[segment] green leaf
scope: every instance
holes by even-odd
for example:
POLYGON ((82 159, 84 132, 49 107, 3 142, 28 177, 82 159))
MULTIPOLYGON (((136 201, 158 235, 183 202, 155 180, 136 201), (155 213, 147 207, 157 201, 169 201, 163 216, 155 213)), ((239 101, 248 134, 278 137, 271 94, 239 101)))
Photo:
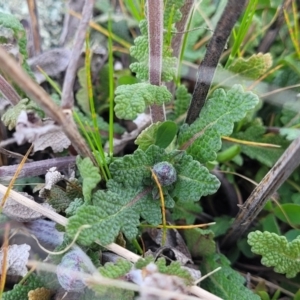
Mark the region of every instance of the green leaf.
POLYGON ((244 145, 240 145, 242 153, 246 154, 248 156, 252 159, 258 160, 261 163, 269 167, 272 167, 282 154, 289 143, 286 139, 281 136, 277 134, 265 134, 266 128, 262 126, 256 126, 258 125, 249 127, 245 132, 241 131, 238 133, 231 135, 234 137, 242 140, 258 142, 263 143, 269 143, 283 146, 280 148, 270 148, 254 146, 244 145))
POLYGON ((14 55, 21 56, 20 59, 22 66, 26 71, 30 75, 33 77, 33 74, 27 62, 28 55, 27 50, 27 43, 26 32, 23 26, 17 18, 13 15, 0 12, 0 44, 9 44, 14 55), (18 51, 18 53, 15 52, 18 51))
POLYGON ((69 217, 75 215, 78 208, 82 206, 84 203, 83 199, 79 198, 75 198, 69 205, 65 211, 65 212, 68 218, 69 217))
POLYGON ((229 216, 221 216, 223 217, 218 217, 214 218, 214 222, 216 222, 217 223, 209 227, 213 232, 215 237, 218 237, 225 234, 230 227, 234 219, 229 216))
POLYGON ((287 203, 276 207, 274 210, 274 213, 277 218, 286 223, 290 223, 295 226, 300 225, 300 217, 299 219, 300 213, 300 206, 299 204, 287 203))
POLYGON ((131 270, 132 266, 132 265, 129 261, 119 258, 115 263, 109 262, 104 265, 104 266, 99 268, 99 271, 101 275, 108 278, 117 279, 124 276, 131 270))
POLYGON ((233 159, 239 154, 241 149, 240 146, 241 145, 233 145, 226 149, 221 152, 220 151, 217 156, 217 160, 220 164, 221 163, 227 162, 233 159))
POLYGON ((39 276, 35 275, 36 274, 32 274, 21 284, 15 284, 12 290, 3 293, 2 295, 2 299, 5 300, 21 300, 28 299, 27 294, 32 290, 42 287, 46 286, 45 285, 39 276))
POLYGON ((183 152, 176 150, 166 154, 164 150, 152 144, 145 152, 139 149, 138 149, 131 155, 126 155, 110 164, 110 170, 114 180, 126 186, 137 187, 143 185, 147 185, 154 186, 154 184, 150 170, 154 165, 160 162, 169 162, 176 169, 177 175, 177 181, 171 185, 165 188, 169 191, 170 196, 178 201, 198 201, 203 196, 215 193, 220 184, 219 180, 213 175, 209 173, 208 169, 197 161, 193 160, 191 156, 187 155, 183 152))
POLYGON ((183 85, 181 85, 177 87, 175 94, 174 109, 174 114, 170 116, 172 120, 178 118, 186 113, 189 107, 192 96, 189 92, 188 94, 187 88, 183 85))
MULTIPOLYGON (((293 126, 299 124, 300 122, 300 116, 299 112, 300 106, 300 101, 298 100, 296 101, 286 101, 283 106, 281 119, 280 119, 283 124, 285 125, 289 124, 289 126, 293 126)), ((282 129, 286 130, 289 128, 283 128, 282 129)))
POLYGON ((208 169, 197 161, 193 160, 192 156, 184 155, 176 167, 177 173, 177 181, 174 189, 170 193, 171 196, 179 201, 199 201, 202 196, 206 196, 214 193, 219 189, 220 183, 218 179, 208 171, 208 169))
POLYGON ((200 258, 204 256, 210 255, 216 252, 216 247, 214 239, 214 234, 212 230, 208 229, 192 228, 194 229, 187 229, 183 231, 184 233, 185 240, 192 256, 196 258, 200 258))
POLYGON ((83 180, 83 187, 82 187, 84 199, 86 202, 90 202, 92 190, 97 186, 101 179, 101 177, 99 173, 99 169, 93 165, 93 162, 87 157, 83 159, 78 156, 76 159, 76 164, 83 180))
POLYGON ((165 121, 158 127, 156 139, 155 144, 156 145, 162 148, 167 148, 176 136, 178 129, 177 124, 171 121, 165 121))
POLYGON ((55 185, 56 186, 53 186, 49 192, 45 192, 45 196, 47 203, 48 203, 54 208, 57 213, 64 212, 67 207, 68 207, 72 200, 68 197, 67 193, 61 188, 60 187, 55 185))
POLYGON ((169 145, 174 139, 176 135, 178 129, 177 124, 171 121, 166 121, 164 122, 157 122, 153 124, 152 124, 140 133, 140 134, 135 141, 135 144, 139 145, 139 149, 143 150, 143 151, 147 150, 148 147, 152 145, 156 145, 162 148, 167 148, 169 145))
POLYGON ((87 80, 86 71, 86 67, 82 67, 82 68, 78 70, 77 74, 78 78, 81 88, 77 91, 76 96, 77 101, 80 107, 84 113, 88 114, 90 113, 89 100, 88 93, 87 80))
POLYGON ((259 78, 261 76, 266 73, 266 72, 272 65, 272 57, 270 53, 262 54, 264 53, 253 54, 250 58, 246 59, 245 59, 241 57, 237 58, 229 67, 229 70, 234 73, 239 74, 248 78, 254 79, 254 80, 259 78))
POLYGON ((228 91, 226 93, 224 89, 219 89, 215 90, 211 98, 206 103, 202 110, 198 119, 194 123, 189 126, 185 124, 182 126, 179 134, 178 141, 181 150, 185 150, 201 163, 205 163, 216 159, 216 153, 221 147, 221 136, 229 136, 233 130, 234 122, 238 121, 245 117, 246 113, 255 107, 258 103, 258 97, 251 92, 243 92, 241 85, 235 85, 228 91))
MULTIPOLYGON (((155 159, 151 155, 147 155, 148 150, 154 147, 152 144, 145 152, 139 149, 138 149, 131 155, 126 155, 118 159, 111 163, 109 167, 111 174, 115 181, 121 183, 125 186, 137 187, 142 185, 142 184, 146 179, 150 179, 151 177, 150 167, 154 166, 155 159)), ((162 157, 164 153, 163 149, 155 147, 156 154, 158 161, 162 157)))
MULTIPOLYGON (((98 269, 101 275, 108 278, 117 279, 123 278, 132 268, 132 264, 128 261, 124 259, 119 259, 114 263, 108 262, 103 266, 98 269)), ((120 299, 124 300, 126 299, 130 300, 134 299, 134 292, 127 290, 114 287, 108 287, 104 285, 96 285, 89 285, 96 293, 96 294, 102 298, 99 299, 120 299)))
POLYGON ((107 191, 99 190, 93 194, 92 201, 93 205, 85 205, 78 208, 75 215, 69 218, 66 228, 68 234, 74 236, 82 225, 90 225, 91 227, 83 231, 79 236, 79 242, 85 245, 89 245, 98 239, 103 246, 113 242, 116 236, 122 231, 127 239, 131 240, 135 238, 138 233, 138 227, 140 223, 140 215, 147 222, 154 225, 161 223, 161 216, 160 203, 152 200, 151 189, 135 188, 123 188, 112 180, 107 183, 109 190, 107 191))
POLYGON ((288 231, 283 235, 287 238, 287 239, 289 242, 295 239, 299 236, 300 236, 300 229, 292 229, 288 231))
POLYGON ((169 23, 173 24, 181 20, 182 14, 180 11, 180 9, 183 5, 184 4, 184 0, 169 0, 167 1, 163 1, 165 2, 164 9, 164 28, 168 28, 169 23))
POLYGON ((260 297, 256 295, 250 290, 245 287, 245 278, 235 271, 230 267, 230 263, 224 255, 215 253, 216 254, 205 257, 202 262, 201 266, 201 270, 202 274, 206 274, 214 270, 219 267, 222 269, 213 274, 201 283, 201 287, 216 295, 224 299, 255 300, 260 300, 260 297))
POLYGON ((195 46, 199 40, 205 36, 207 37, 211 35, 211 34, 207 29, 206 23, 209 18, 213 28, 217 27, 215 26, 220 17, 220 13, 224 9, 224 5, 211 5, 211 0, 203 0, 197 3, 197 9, 194 9, 191 19, 189 29, 196 28, 198 29, 188 32, 187 37, 186 46, 183 53, 184 55, 184 60, 194 62, 197 60, 202 59, 205 53, 206 47, 198 47, 195 50, 195 46))
POLYGON ((300 129, 296 128, 280 128, 279 131, 282 136, 286 136, 286 139, 290 141, 291 141, 299 137, 300 135, 300 129))
MULTIPOLYGON (((148 77, 149 69, 148 62, 149 52, 149 46, 148 48, 149 43, 148 39, 147 22, 146 20, 142 20, 139 25, 142 35, 137 37, 134 41, 134 45, 130 49, 130 53, 132 57, 136 58, 139 62, 135 62, 130 65, 130 69, 135 73, 137 78, 143 81, 147 81, 149 76, 148 77)), ((162 62, 162 70, 161 79, 166 82, 172 80, 176 73, 177 59, 171 56, 172 55, 172 51, 168 45, 164 44, 162 54, 163 57, 162 62)))
POLYGON ((146 83, 136 83, 138 84, 126 85, 122 85, 118 87, 115 92, 116 95, 115 100, 115 112, 118 118, 123 119, 132 119, 136 118, 137 114, 144 112, 146 106, 154 104, 161 105, 166 102, 170 101, 172 96, 165 86, 157 86, 146 83))
POLYGON ((252 252, 257 254, 262 255, 261 263, 268 267, 274 267, 275 272, 286 274, 287 278, 291 278, 296 276, 300 271, 300 236, 299 236, 291 242, 287 241, 286 237, 278 235, 274 233, 266 232, 255 231, 248 234, 248 242, 252 248, 251 247, 252 252))
POLYGON ((272 233, 280 234, 280 229, 278 224, 278 220, 276 218, 273 214, 270 214, 265 217, 266 218, 261 219, 260 224, 261 222, 263 231, 274 232, 272 233))
POLYGON ((156 143, 156 137, 158 129, 162 123, 161 122, 157 122, 150 125, 150 126, 143 130, 137 138, 134 143, 139 146, 139 149, 146 151, 148 147, 156 143))
POLYGON ((22 111, 33 110, 38 113, 40 117, 44 117, 44 114, 38 106, 33 102, 28 99, 23 99, 16 105, 8 108, 8 110, 3 114, 2 118, 1 118, 5 126, 7 126, 9 130, 11 130, 15 128, 17 121, 18 118, 21 112, 22 111))
POLYGON ((194 224, 196 219, 198 216, 202 211, 202 207, 197 203, 193 201, 189 200, 184 200, 186 201, 177 201, 172 211, 172 218, 174 221, 177 220, 184 219, 187 225, 194 224))

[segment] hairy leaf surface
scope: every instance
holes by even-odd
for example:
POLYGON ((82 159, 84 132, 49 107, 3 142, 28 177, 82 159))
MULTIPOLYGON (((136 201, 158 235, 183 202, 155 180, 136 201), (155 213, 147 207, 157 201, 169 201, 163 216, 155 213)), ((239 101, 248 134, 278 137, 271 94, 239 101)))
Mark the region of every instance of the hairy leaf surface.
POLYGON ((200 117, 191 125, 184 124, 181 129, 178 139, 180 149, 185 150, 201 163, 205 163, 216 159, 216 153, 221 147, 221 136, 229 136, 233 130, 234 122, 241 120, 249 110, 253 109, 258 102, 258 97, 251 92, 244 92, 240 85, 235 85, 227 92, 223 89, 219 89, 215 90, 211 98, 207 101, 200 114, 200 117))
POLYGON ((102 276, 110 278, 117 279, 121 277, 126 275, 126 273, 128 273, 132 267, 132 265, 129 261, 120 258, 120 259, 117 260, 116 263, 109 262, 104 265, 104 266, 99 268, 99 271, 102 276))
POLYGON ((279 273, 286 274, 287 278, 291 278, 296 276, 300 271, 300 236, 290 242, 287 241, 286 237, 278 235, 274 233, 257 231, 249 233, 248 238, 248 242, 252 248, 251 247, 252 252, 257 254, 262 255, 261 263, 268 267, 274 267, 274 270, 279 273))
POLYGON ((174 111, 174 115, 171 116, 172 119, 174 119, 178 118, 187 112, 192 96, 189 92, 188 94, 187 88, 183 85, 180 85, 176 90, 175 94, 174 111))
POLYGON ((219 187, 220 183, 218 179, 208 171, 208 169, 197 161, 193 160, 191 156, 187 155, 182 158, 177 168, 177 181, 174 190, 170 192, 171 196, 181 201, 191 200, 194 201, 199 201, 201 197, 215 193, 219 187))
POLYGON ((132 119, 136 118, 137 114, 144 112, 146 106, 154 104, 161 105, 166 102, 170 101, 172 96, 165 86, 157 86, 146 83, 138 83, 130 85, 122 85, 118 87, 115 92, 116 95, 115 100, 115 111, 118 118, 125 119, 132 119))
POLYGON ((184 234, 185 240, 192 256, 193 258, 197 257, 201 257, 213 254, 216 252, 216 247, 214 239, 214 235, 213 231, 209 229, 194 228, 192 229, 184 230, 184 234))
POLYGON ((156 225, 161 222, 161 216, 160 205, 158 201, 152 201, 151 189, 146 189, 138 188, 134 189, 127 188, 125 189, 112 180, 108 183, 109 191, 98 190, 93 196, 92 201, 93 205, 85 205, 78 208, 75 215, 69 218, 67 226, 67 232, 73 237, 82 225, 90 225, 91 227, 83 231, 79 237, 79 242, 85 245, 89 245, 98 239, 102 245, 106 245, 113 242, 119 231, 122 231, 126 237, 130 240, 136 237, 138 231, 137 227, 140 223, 140 215, 149 223, 156 225))
POLYGON ((220 297, 223 299, 255 300, 259 300, 261 298, 256 295, 250 290, 245 286, 245 278, 235 271, 230 267, 230 263, 224 255, 215 253, 214 255, 206 256, 201 265, 201 270, 202 274, 206 274, 214 270, 219 267, 222 269, 213 274, 203 281, 201 285, 203 288, 220 297))
POLYGON ((240 145, 242 153, 243 153, 250 157, 250 158, 258 160, 261 163, 269 167, 272 167, 282 154, 289 143, 285 138, 277 134, 266 134, 266 128, 260 125, 256 125, 248 128, 244 131, 241 131, 233 135, 233 137, 243 140, 250 141, 280 145, 283 147, 279 148, 271 148, 254 146, 246 145, 240 145))
POLYGON ((241 57, 238 58, 230 65, 229 70, 233 72, 252 79, 257 79, 261 76, 266 73, 266 72, 272 65, 272 57, 270 53, 262 54, 264 53, 253 54, 250 58, 246 59, 245 59, 241 57))
MULTIPOLYGON (((131 71, 136 73, 137 78, 143 81, 147 81, 149 76, 149 65, 148 67, 149 61, 148 62, 149 52, 149 45, 147 27, 147 20, 142 20, 139 24, 142 36, 137 37, 134 41, 134 45, 130 49, 130 55, 138 60, 138 62, 131 63, 130 67, 131 71)), ((162 81, 171 81, 175 75, 176 71, 177 59, 171 56, 172 52, 168 45, 163 45, 162 73, 161 76, 162 81)))
POLYGON ((110 165, 111 174, 116 181, 123 184, 126 188, 128 186, 137 187, 141 185, 147 185, 154 186, 154 181, 151 179, 152 175, 150 170, 157 162, 166 162, 171 163, 176 170, 177 174, 177 180, 172 185, 164 187, 168 192, 170 196, 178 201, 197 201, 203 196, 215 193, 220 184, 218 179, 213 175, 209 173, 208 169, 190 156, 185 154, 185 152, 176 150, 166 153, 162 148, 152 145, 145 152, 139 149, 138 149, 131 155, 127 155, 117 160, 110 165))
POLYGON ((156 137, 158 129, 162 123, 161 122, 157 122, 152 124, 141 132, 139 136, 136 138, 135 143, 136 144, 140 147, 138 148, 144 151, 147 150, 148 147, 156 143, 156 137))
POLYGON ((92 161, 87 157, 83 159, 78 156, 76 160, 76 163, 81 176, 83 180, 83 185, 82 190, 83 188, 83 194, 85 201, 89 202, 91 199, 91 195, 92 191, 100 181, 101 177, 99 173, 99 169, 93 165, 92 161))

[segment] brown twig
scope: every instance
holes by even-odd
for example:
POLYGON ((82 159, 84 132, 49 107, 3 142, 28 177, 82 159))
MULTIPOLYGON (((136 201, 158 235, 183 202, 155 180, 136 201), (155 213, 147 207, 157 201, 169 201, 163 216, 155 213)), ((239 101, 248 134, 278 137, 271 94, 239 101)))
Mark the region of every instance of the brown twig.
MULTIPOLYGON (((162 60, 163 34, 163 1, 159 0, 147 0, 147 12, 148 28, 149 50, 149 80, 150 84, 160 86, 161 84, 162 60)), ((158 121, 165 121, 165 115, 164 106, 155 105, 151 105, 150 109, 151 113, 152 121, 154 123, 158 121)))
POLYGON ((38 16, 38 14, 36 2, 35 0, 27 0, 27 4, 30 16, 30 19, 31 27, 33 35, 34 55, 37 55, 41 53, 42 52, 40 38, 38 16))
POLYGON ((213 35, 208 45, 206 53, 204 58, 199 67, 198 71, 198 75, 197 82, 195 86, 191 103, 187 114, 186 123, 191 124, 198 118, 201 110, 205 103, 206 98, 213 79, 216 68, 225 46, 232 29, 243 10, 247 0, 229 0, 225 8, 217 25, 213 35))
MULTIPOLYGON (((35 176, 43 175, 52 167, 56 167, 58 171, 68 170, 68 168, 75 166, 75 162, 76 158, 75 156, 70 156, 66 157, 61 157, 49 159, 33 162, 24 163, 23 167, 18 176, 18 178, 30 177, 35 176)), ((0 167, 0 175, 1 179, 9 181, 14 175, 19 165, 12 165, 8 166, 4 166, 0 167)))
POLYGON ((62 109, 57 106, 46 92, 38 85, 32 80, 29 75, 25 73, 21 66, 12 58, 8 55, 4 49, 0 48, 0 69, 4 72, 8 74, 11 79, 15 81, 21 89, 40 105, 47 115, 54 120, 57 124, 61 126, 63 130, 68 137, 79 154, 85 157, 89 157, 94 162, 96 162, 90 150, 86 144, 84 140, 79 133, 75 125, 70 116, 66 116, 62 109))
POLYGON ((278 189, 297 167, 300 163, 300 138, 293 141, 280 158, 253 191, 241 208, 236 218, 229 231, 222 242, 224 246, 230 245, 236 242, 248 228, 263 208, 268 200, 278 189))
POLYGON ((76 37, 74 41, 74 45, 70 61, 66 71, 63 87, 62 94, 61 107, 65 109, 72 109, 74 104, 74 99, 73 88, 76 76, 78 62, 80 58, 85 39, 86 34, 89 24, 93 12, 94 0, 85 0, 85 2, 82 13, 82 17, 77 33, 76 37))
POLYGON ((1 74, 0 77, 0 91, 3 96, 13 105, 14 105, 18 104, 21 99, 20 97, 15 90, 5 79, 1 74))

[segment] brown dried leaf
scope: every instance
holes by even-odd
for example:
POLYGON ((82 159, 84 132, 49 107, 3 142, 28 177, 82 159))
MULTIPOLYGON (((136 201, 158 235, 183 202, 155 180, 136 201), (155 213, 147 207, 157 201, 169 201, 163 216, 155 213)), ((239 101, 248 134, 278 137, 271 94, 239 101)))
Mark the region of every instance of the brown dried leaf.
POLYGON ((58 130, 50 132, 47 133, 42 135, 37 139, 33 142, 34 147, 33 150, 34 152, 46 149, 47 147, 51 147, 54 153, 61 152, 65 149, 67 149, 71 144, 70 140, 68 138, 63 131, 62 131, 60 127, 58 130))
MULTIPOLYGON (((23 245, 11 245, 8 247, 7 258, 7 274, 10 275, 15 275, 24 277, 27 273, 28 271, 26 265, 28 261, 29 256, 29 252, 31 248, 30 246, 26 244, 21 244, 23 245)), ((0 253, 0 266, 1 264, 0 270, 2 271, 3 250, 1 248, 0 253)))
MULTIPOLYGON (((28 222, 42 218, 43 216, 42 214, 35 211, 17 202, 12 198, 8 197, 6 201, 2 211, 3 213, 4 214, 10 218, 19 222, 28 222)), ((41 205, 51 210, 54 210, 49 204, 45 203, 41 204, 41 205)), ((22 194, 32 200, 34 200, 32 196, 31 196, 26 193, 19 193, 22 194)))
MULTIPOLYGON (((184 240, 178 231, 179 230, 173 229, 168 229, 167 232, 166 237, 166 241, 164 245, 164 247, 173 248, 177 249, 179 251, 183 254, 189 259, 191 259, 191 255, 188 249, 184 240)), ((153 241, 156 245, 162 246, 162 239, 163 233, 162 229, 152 228, 148 228, 148 229, 144 231, 147 232, 149 236, 153 241)))
POLYGON ((55 125, 54 121, 48 120, 42 121, 36 114, 23 111, 22 110, 17 120, 16 131, 14 137, 18 145, 20 145, 26 142, 33 143, 34 146, 33 151, 35 152, 41 150, 43 150, 48 147, 52 148, 54 152, 60 152, 69 147, 71 143, 70 141, 59 126, 55 125))
POLYGON ((50 300, 51 298, 51 292, 50 290, 43 287, 42 288, 38 288, 34 290, 31 290, 28 294, 28 300, 50 300))
POLYGON ((68 49, 59 48, 55 49, 52 49, 32 58, 27 61, 32 70, 35 76, 36 81, 39 83, 45 82, 46 77, 38 70, 37 65, 49 76, 57 76, 67 68, 71 55, 71 51, 68 49))

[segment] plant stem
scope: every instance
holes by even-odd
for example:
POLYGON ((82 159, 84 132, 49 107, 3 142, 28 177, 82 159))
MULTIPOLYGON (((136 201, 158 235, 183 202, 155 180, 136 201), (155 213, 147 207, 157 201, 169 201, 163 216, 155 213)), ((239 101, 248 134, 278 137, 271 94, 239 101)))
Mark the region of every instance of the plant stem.
MULTIPOLYGON (((56 167, 58 171, 67 170, 71 167, 74 167, 76 158, 75 156, 70 156, 66 157, 61 157, 49 159, 34 162, 24 163, 23 167, 18 176, 18 178, 31 177, 43 175, 52 167, 56 167)), ((14 175, 19 165, 1 166, 0 169, 0 173, 1 181, 9 181, 14 175)))
MULTIPOLYGON (((160 86, 161 84, 162 60, 163 34, 163 0, 147 0, 147 12, 148 28, 149 50, 149 80, 150 84, 160 86)), ((158 121, 165 121, 165 113, 164 106, 155 105, 151 105, 150 109, 151 113, 152 121, 154 123, 158 121)))
POLYGON ((74 41, 74 46, 72 52, 71 58, 69 64, 67 68, 63 86, 62 94, 61 107, 65 109, 72 109, 74 104, 73 86, 75 81, 77 69, 78 62, 80 57, 85 39, 86 32, 93 12, 94 0, 85 0, 85 2, 82 13, 82 17, 77 33, 76 37, 74 41))
POLYGON ((276 163, 256 187, 241 208, 236 218, 229 231, 222 242, 224 246, 231 245, 237 241, 248 228, 260 212, 264 207, 266 203, 271 197, 298 166, 300 163, 300 137, 293 141, 276 163))
POLYGON ((186 123, 190 125, 198 118, 201 110, 205 103, 206 98, 213 79, 216 67, 222 54, 228 38, 234 25, 241 14, 247 1, 245 0, 229 0, 224 10, 220 19, 217 24, 216 28, 212 37, 208 45, 206 53, 204 58, 199 67, 198 72, 198 76, 191 103, 187 114, 186 123))
POLYGON ((36 2, 36 0, 27 0, 28 11, 29 11, 30 16, 30 20, 33 36, 34 54, 35 56, 41 53, 42 52, 40 38, 40 34, 38 18, 38 12, 36 2))
POLYGON ((14 105, 18 104, 21 99, 20 97, 12 86, 6 81, 4 77, 0 74, 0 91, 3 96, 13 105, 14 105))

